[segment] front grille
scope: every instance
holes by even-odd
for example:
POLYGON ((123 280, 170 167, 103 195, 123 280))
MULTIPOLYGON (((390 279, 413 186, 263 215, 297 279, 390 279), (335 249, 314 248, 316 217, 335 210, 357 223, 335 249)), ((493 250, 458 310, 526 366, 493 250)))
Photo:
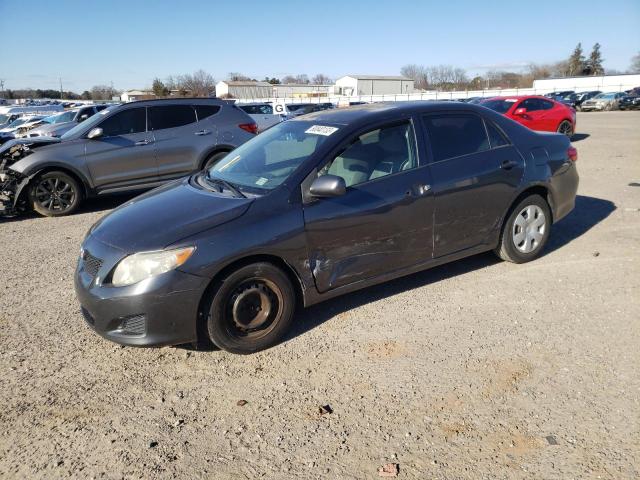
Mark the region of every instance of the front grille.
POLYGON ((95 277, 104 262, 102 260, 92 255, 87 251, 85 251, 83 257, 84 269, 90 276, 95 277))
POLYGON ((121 322, 119 329, 118 329, 120 333, 127 335, 144 335, 146 328, 146 317, 142 314, 133 316, 125 317, 121 322))

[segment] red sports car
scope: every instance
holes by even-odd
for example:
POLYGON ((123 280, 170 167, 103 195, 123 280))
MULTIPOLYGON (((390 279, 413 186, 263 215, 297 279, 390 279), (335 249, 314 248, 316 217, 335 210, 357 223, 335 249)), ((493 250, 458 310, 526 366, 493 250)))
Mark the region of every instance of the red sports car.
POLYGON ((569 106, 542 96, 515 96, 511 97, 496 97, 485 100, 479 104, 511 118, 533 130, 556 132, 564 134, 571 137, 575 131, 576 123, 576 111, 569 106))

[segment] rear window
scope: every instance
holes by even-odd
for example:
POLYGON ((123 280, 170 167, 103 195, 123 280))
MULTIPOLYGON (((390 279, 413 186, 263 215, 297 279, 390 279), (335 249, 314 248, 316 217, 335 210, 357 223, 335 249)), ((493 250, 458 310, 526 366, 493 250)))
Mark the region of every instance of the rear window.
POLYGON ((220 106, 212 105, 194 105, 193 107, 196 112, 198 121, 200 121, 211 116, 215 115, 220 110, 220 106))
POLYGON ((270 105, 264 104, 266 105, 243 105, 239 106, 242 110, 249 114, 273 114, 273 107, 270 105))
POLYGON ((514 104, 517 101, 514 99, 492 99, 481 102, 480 101, 480 105, 495 111, 502 114, 506 113, 514 104))
POLYGON ((470 114, 452 114, 448 115, 431 115, 423 117, 435 162, 489 150, 489 143, 483 121, 480 117, 470 114))
POLYGON ((497 127, 490 122, 485 120, 485 124, 487 128, 487 132, 489 137, 490 145, 491 148, 495 148, 507 145, 511 144, 510 143, 503 134, 499 131, 497 127))
POLYGON ((194 109, 189 105, 167 105, 163 106, 157 106, 149 108, 149 124, 150 130, 159 130, 180 127, 197 121, 194 109))

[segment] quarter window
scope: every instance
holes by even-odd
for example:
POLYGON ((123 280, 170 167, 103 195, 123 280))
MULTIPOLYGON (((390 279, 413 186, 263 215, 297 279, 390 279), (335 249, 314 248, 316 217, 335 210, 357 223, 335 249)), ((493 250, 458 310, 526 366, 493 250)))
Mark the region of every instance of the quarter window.
POLYGON ((490 122, 485 120, 491 148, 495 148, 507 145, 509 145, 509 141, 505 137, 497 128, 497 127, 490 122))
POLYGON ((100 125, 103 130, 103 134, 105 137, 112 136, 125 135, 146 132, 146 117, 145 108, 133 108, 118 113, 104 120, 100 125))
POLYGON ((197 121, 194 109, 189 105, 167 105, 163 106, 150 107, 149 111, 149 123, 150 129, 155 131, 165 129, 180 127, 197 121))
POLYGON ((200 121, 211 116, 215 114, 220 110, 220 106, 210 105, 193 105, 196 112, 198 121, 200 121))
POLYGON ((319 175, 329 174, 339 176, 343 178, 347 187, 356 185, 391 174, 408 170, 417 167, 417 159, 412 126, 408 123, 373 130, 358 136, 351 144, 329 163, 319 171, 319 175))
POLYGON ((476 115, 466 114, 452 114, 450 115, 431 115, 424 117, 429 141, 435 162, 461 156, 489 150, 489 143, 482 119, 476 115))

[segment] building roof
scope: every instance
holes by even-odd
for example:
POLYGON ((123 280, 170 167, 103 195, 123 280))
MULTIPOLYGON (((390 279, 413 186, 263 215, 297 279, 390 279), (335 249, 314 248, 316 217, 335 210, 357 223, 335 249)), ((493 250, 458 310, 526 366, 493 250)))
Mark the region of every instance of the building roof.
POLYGON ((218 83, 223 83, 228 85, 231 86, 253 86, 251 87, 260 86, 270 87, 273 85, 267 82, 257 81, 222 81, 218 83))
POLYGON ((411 81, 414 80, 404 76, 392 76, 372 75, 347 75, 345 76, 360 80, 402 80, 411 81))
POLYGON ((156 95, 151 91, 133 90, 122 92, 130 96, 134 95, 156 95))

